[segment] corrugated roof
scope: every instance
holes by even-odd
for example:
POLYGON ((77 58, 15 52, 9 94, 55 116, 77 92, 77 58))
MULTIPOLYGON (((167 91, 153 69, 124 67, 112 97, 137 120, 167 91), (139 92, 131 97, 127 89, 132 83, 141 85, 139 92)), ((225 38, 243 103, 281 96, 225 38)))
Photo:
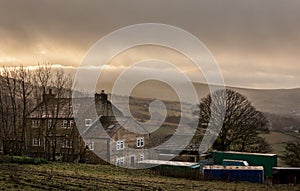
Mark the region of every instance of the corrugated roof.
POLYGON ((264 170, 263 166, 229 166, 213 165, 207 165, 202 168, 204 169, 212 169, 227 170, 264 170))
POLYGON ((278 170, 300 170, 300 167, 274 167, 271 169, 278 170))
POLYGON ((252 155, 268 156, 277 156, 276 154, 264 153, 255 153, 243 152, 229 151, 213 151, 213 153, 222 153, 237 154, 252 155))
POLYGON ((181 166, 190 167, 196 165, 198 165, 198 163, 191 162, 187 162, 173 161, 156 160, 155 160, 143 160, 145 161, 141 161, 137 162, 140 164, 153 165, 162 165, 177 166, 181 166))

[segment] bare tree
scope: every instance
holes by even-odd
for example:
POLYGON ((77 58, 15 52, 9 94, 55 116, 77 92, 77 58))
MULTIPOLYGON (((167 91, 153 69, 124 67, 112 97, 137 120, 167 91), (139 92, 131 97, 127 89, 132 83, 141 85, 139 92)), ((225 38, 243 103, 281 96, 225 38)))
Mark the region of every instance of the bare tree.
POLYGON ((56 92, 56 97, 53 101, 53 105, 52 112, 51 117, 52 115, 52 127, 48 133, 48 138, 52 139, 51 140, 50 151, 52 155, 52 160, 55 160, 58 144, 62 142, 68 147, 73 140, 71 140, 72 135, 67 134, 67 135, 68 136, 59 134, 59 130, 57 129, 59 124, 60 123, 64 123, 61 119, 61 118, 65 118, 66 119, 67 127, 71 125, 69 120, 67 119, 70 119, 72 114, 71 111, 72 111, 71 106, 71 91, 72 81, 70 76, 65 74, 66 73, 62 70, 57 70, 53 76, 51 80, 51 86, 56 92))
POLYGON ((209 124, 213 126, 222 124, 222 128, 214 144, 212 148, 223 151, 229 150, 252 152, 269 152, 270 148, 263 138, 259 137, 259 131, 268 132, 269 123, 267 119, 263 113, 259 111, 242 95, 232 90, 227 89, 225 90, 218 90, 202 99, 200 105, 200 119, 199 123, 201 127, 206 128, 209 124))
POLYGON ((6 118, 7 116, 7 124, 6 122, 7 127, 5 128, 7 131, 6 133, 7 137, 4 137, 4 151, 5 153, 14 154, 16 155, 18 150, 19 150, 18 145, 19 137, 20 139, 18 132, 19 114, 20 114, 17 107, 18 102, 17 95, 18 86, 18 82, 16 78, 16 72, 15 68, 11 67, 10 68, 4 67, 3 70, 3 74, 2 72, 3 80, 2 85, 3 95, 6 97, 1 101, 3 101, 4 107, 7 113, 6 118))
POLYGON ((21 144, 20 151, 22 155, 28 148, 27 141, 27 134, 29 129, 27 127, 27 120, 33 108, 33 97, 32 92, 33 94, 33 89, 32 80, 33 80, 31 72, 27 69, 26 69, 22 66, 18 68, 16 72, 16 76, 15 76, 18 81, 18 86, 19 84, 18 91, 18 100, 19 98, 20 102, 18 105, 21 117, 20 120, 21 142, 25 144, 21 144))
POLYGON ((52 65, 49 63, 39 64, 38 62, 38 66, 33 75, 33 84, 35 88, 34 95, 34 96, 36 99, 37 103, 38 103, 42 100, 41 95, 46 93, 47 92, 47 88, 49 87, 52 74, 51 69, 52 71, 52 65), (42 94, 41 92, 42 90, 42 94))
POLYGON ((22 67, 3 67, 3 71, 1 74, 1 96, 0 100, 1 116, 2 117, 1 124, 1 130, 2 140, 5 144, 4 145, 4 151, 10 154, 20 155, 24 153, 26 144, 25 144, 25 138, 27 118, 30 112, 30 107, 33 104, 29 104, 32 99, 32 92, 31 77, 30 72, 21 66, 22 67))

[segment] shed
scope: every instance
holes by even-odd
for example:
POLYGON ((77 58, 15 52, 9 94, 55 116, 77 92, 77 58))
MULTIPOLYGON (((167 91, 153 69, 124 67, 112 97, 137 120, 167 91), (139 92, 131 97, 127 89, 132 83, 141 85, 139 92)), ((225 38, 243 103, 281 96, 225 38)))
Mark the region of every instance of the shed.
POLYGON ((262 166, 225 166, 213 165, 211 166, 205 166, 203 167, 203 171, 204 179, 209 180, 217 180, 236 181, 245 181, 255 183, 263 183, 264 181, 264 170, 262 166))
POLYGON ((272 168, 273 174, 273 184, 299 184, 300 182, 300 167, 274 167, 272 168))
POLYGON ((263 166, 264 170, 264 175, 267 177, 272 177, 272 168, 277 166, 277 155, 275 154, 252 153, 243 152, 223 151, 225 152, 219 151, 213 151, 212 154, 213 159, 215 165, 222 165, 224 159, 238 160, 242 160, 247 161, 250 166, 263 166))
POLYGON ((200 177, 200 166, 198 163, 190 162, 169 161, 159 160, 145 160, 143 161, 139 161, 138 164, 144 166, 142 167, 150 168, 160 175, 167 176, 183 178, 194 179, 199 179, 200 177))

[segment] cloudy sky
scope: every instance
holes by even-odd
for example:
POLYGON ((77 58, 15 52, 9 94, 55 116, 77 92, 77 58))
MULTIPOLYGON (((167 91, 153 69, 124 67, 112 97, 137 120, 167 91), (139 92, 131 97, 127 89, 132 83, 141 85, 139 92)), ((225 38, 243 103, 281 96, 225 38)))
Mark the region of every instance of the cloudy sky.
MULTIPOLYGON (((28 0, 24 1, 8 0, 0 0, 0 66, 16 66, 20 65, 35 66, 39 63, 48 62, 68 68, 78 67, 91 46, 105 35, 122 27, 140 23, 162 23, 176 26, 188 31, 199 38, 211 52, 220 66, 226 85, 256 88, 287 88, 300 87, 300 27, 299 23, 300 17, 300 0, 209 0, 204 1, 198 0, 191 1, 171 0, 128 0, 116 1, 92 0, 88 1, 78 0, 28 0)), ((117 68, 119 62, 131 62, 125 58, 115 63, 117 68)), ((138 55, 140 51, 136 50, 134 55, 138 55)))

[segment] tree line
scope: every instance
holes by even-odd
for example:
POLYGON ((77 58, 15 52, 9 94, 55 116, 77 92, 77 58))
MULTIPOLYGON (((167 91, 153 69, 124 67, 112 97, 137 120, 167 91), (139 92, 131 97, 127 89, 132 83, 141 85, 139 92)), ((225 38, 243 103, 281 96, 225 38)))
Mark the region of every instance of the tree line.
POLYGON ((45 64, 39 64, 36 69, 30 69, 22 66, 18 67, 2 67, 0 78, 0 146, 2 146, 4 152, 8 152, 13 155, 25 155, 28 151, 28 147, 26 139, 26 132, 30 131, 28 120, 32 111, 42 100, 42 95, 50 88, 56 89, 55 90, 57 98, 70 97, 71 93, 72 80, 71 76, 67 75, 62 69, 53 69, 51 64, 47 63, 45 64))

